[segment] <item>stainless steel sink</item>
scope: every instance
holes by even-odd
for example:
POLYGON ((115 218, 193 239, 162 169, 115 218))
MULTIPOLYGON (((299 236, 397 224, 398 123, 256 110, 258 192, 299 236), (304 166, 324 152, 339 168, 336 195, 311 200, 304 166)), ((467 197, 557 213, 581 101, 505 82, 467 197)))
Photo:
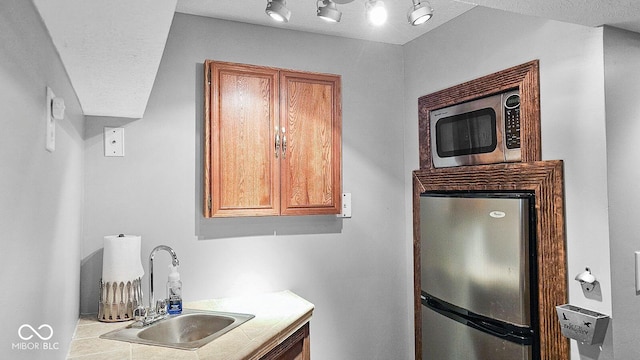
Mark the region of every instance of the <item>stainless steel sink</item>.
POLYGON ((234 313, 184 309, 182 314, 173 316, 141 328, 130 326, 103 334, 99 338, 151 345, 162 346, 190 350, 194 350, 201 347, 251 319, 255 315, 234 313))

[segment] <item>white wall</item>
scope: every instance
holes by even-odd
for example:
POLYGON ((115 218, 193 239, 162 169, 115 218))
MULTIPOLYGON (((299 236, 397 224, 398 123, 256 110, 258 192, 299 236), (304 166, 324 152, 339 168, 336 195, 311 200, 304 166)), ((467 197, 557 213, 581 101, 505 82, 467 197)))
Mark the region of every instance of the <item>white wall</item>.
MULTIPOLYGON (((176 14, 144 119, 132 121, 106 118, 89 118, 86 127, 85 223, 81 312, 95 311, 97 300, 96 284, 100 276, 102 239, 104 235, 121 233, 138 234, 143 237, 143 262, 146 269, 148 254, 155 245, 164 244, 174 247, 180 260, 185 300, 225 297, 245 293, 291 289, 317 306, 311 323, 312 357, 316 359, 409 359, 413 353, 410 303, 406 298, 411 275, 406 265, 412 261, 406 249, 412 245, 405 228, 404 184, 403 149, 403 87, 402 48, 398 46, 331 37, 176 14), (311 71, 341 74, 343 100, 343 191, 353 193, 353 218, 344 220, 331 216, 280 218, 203 219, 201 214, 202 192, 203 62, 205 58, 311 71), (102 126, 124 126, 126 156, 122 158, 103 158, 102 126)), ((164 275, 159 272, 155 289, 164 289, 164 275)), ((156 262, 168 262, 167 255, 157 255, 156 262)), ((164 270, 164 265, 156 265, 156 269, 164 270)))
POLYGON ((4 359, 64 359, 78 318, 81 233, 82 226, 83 130, 84 121, 77 98, 64 69, 38 14, 31 1, 17 0, 0 1, 0 129, 0 236, 2 247, 3 290, 0 296, 0 308, 2 312, 2 325, 0 329, 0 352, 4 359), (45 151, 45 102, 47 85, 51 87, 57 96, 64 98, 66 106, 66 119, 57 122, 55 153, 45 151), (29 324, 44 337, 53 336, 46 341, 42 341, 28 328, 23 328, 22 337, 35 336, 26 342, 21 339, 18 330, 24 324, 29 324), (12 346, 23 343, 35 350, 21 350, 12 346), (47 328, 37 329, 44 324, 51 326, 53 334, 47 328), (42 350, 43 345, 54 349, 42 350))
MULTIPOLYGON (((421 96, 516 65, 535 59, 540 59, 540 93, 543 160, 564 159, 565 183, 565 202, 569 300, 572 304, 608 314, 612 313, 611 285, 607 212, 607 175, 604 108, 603 30, 518 15, 478 7, 470 11, 404 46, 405 72, 405 211, 409 213, 411 206, 411 171, 419 167, 418 152, 417 99, 421 96), (601 282, 601 288, 587 298, 573 277, 589 266, 601 282)), ((612 339, 610 330, 601 351, 598 346, 578 346, 572 341, 572 359, 612 359, 612 339)), ((407 238, 411 237, 411 217, 406 217, 405 222, 407 238)))
MULTIPOLYGON (((572 304, 609 314, 615 309, 616 336, 610 328, 603 347, 572 345, 572 359, 613 359, 613 343, 618 357, 634 358, 635 318, 626 316, 634 310, 635 294, 611 296, 632 291, 629 284, 630 254, 635 248, 632 227, 617 227, 618 223, 633 223, 631 201, 638 196, 621 191, 633 187, 634 173, 624 167, 634 162, 624 143, 610 140, 635 133, 626 126, 637 112, 632 97, 640 91, 625 80, 634 78, 616 70, 631 68, 639 58, 636 34, 591 28, 477 8, 402 47, 334 38, 177 14, 144 120, 90 118, 86 126, 85 160, 85 211, 81 311, 95 311, 103 235, 121 233, 142 234, 144 266, 149 252, 157 243, 173 246, 181 259, 186 300, 228 296, 255 291, 291 289, 317 304, 312 326, 312 356, 323 359, 413 359, 412 318, 411 171, 418 167, 417 98, 423 95, 534 59, 540 59, 541 102, 543 159, 562 159, 565 163, 565 192, 569 298, 572 304), (354 218, 342 220, 331 217, 226 219, 205 220, 201 216, 202 63, 206 58, 339 74, 343 76, 343 133, 344 191, 353 193, 354 218), (126 158, 102 157, 102 126, 125 126, 126 158), (601 288, 587 298, 573 277, 588 265, 601 282, 601 288), (605 68, 607 73, 607 128, 609 143, 605 137, 605 68), (611 229, 609 233, 607 188, 611 193, 611 229), (623 102, 622 113, 610 109, 623 102), (510 29, 511 41, 505 41, 505 29, 510 29), (614 90, 625 89, 630 100, 614 90), (612 239, 611 261, 609 255, 609 235, 612 239)), ((12 215, 15 206, 2 211, 12 215)))
POLYGON ((609 192, 609 215, 611 246, 612 286, 614 295, 613 310, 615 316, 614 343, 616 359, 640 359, 640 349, 638 345, 638 324, 640 320, 640 298, 635 288, 635 274, 634 251, 640 251, 640 237, 638 237, 638 215, 640 211, 640 189, 637 182, 640 177, 640 169, 638 165, 638 136, 640 136, 640 123, 637 119, 640 115, 640 84, 637 80, 640 76, 640 34, 606 27, 604 31, 604 55, 606 100, 608 172, 609 192))

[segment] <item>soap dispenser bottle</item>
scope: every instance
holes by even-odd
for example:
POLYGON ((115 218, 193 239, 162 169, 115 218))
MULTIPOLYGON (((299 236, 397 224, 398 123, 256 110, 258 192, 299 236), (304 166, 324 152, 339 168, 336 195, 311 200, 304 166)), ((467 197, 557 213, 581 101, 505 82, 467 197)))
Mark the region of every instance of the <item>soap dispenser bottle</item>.
POLYGON ((167 286, 168 303, 167 306, 169 315, 180 314, 182 311, 182 283, 180 279, 180 276, 177 270, 177 266, 169 265, 169 272, 167 286))

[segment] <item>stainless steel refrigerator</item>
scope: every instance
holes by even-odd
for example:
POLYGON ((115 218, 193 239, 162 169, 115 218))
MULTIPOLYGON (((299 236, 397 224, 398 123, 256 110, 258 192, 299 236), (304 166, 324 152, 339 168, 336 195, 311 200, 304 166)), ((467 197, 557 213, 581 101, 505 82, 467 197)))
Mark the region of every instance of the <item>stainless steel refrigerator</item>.
POLYGON ((533 194, 518 192, 486 193, 461 192, 457 193, 423 193, 420 198, 420 232, 422 331, 422 348, 423 360, 492 360, 539 359, 539 339, 538 330, 535 246, 535 203, 533 194))

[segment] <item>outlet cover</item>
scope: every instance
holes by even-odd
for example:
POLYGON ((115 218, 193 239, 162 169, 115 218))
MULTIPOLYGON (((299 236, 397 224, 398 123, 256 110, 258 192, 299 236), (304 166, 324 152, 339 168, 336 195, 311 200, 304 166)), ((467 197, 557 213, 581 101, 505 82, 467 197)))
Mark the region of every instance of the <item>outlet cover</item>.
POLYGON ((124 157, 124 128, 104 127, 104 149, 106 157, 124 157))
POLYGON ((343 193, 342 196, 342 209, 341 214, 338 214, 337 217, 346 218, 351 218, 351 208, 352 210, 351 201, 351 193, 343 193))

